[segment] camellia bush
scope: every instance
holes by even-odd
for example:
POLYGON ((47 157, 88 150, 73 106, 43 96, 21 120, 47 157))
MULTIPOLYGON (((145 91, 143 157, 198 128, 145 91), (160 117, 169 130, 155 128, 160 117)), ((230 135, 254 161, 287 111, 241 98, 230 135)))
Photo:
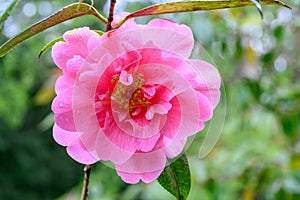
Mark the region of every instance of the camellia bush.
MULTIPOLYGON (((277 0, 195 1, 187 1, 169 2, 152 5, 130 13, 115 13, 115 6, 118 0, 111 0, 109 5, 108 18, 103 17, 91 1, 90 5, 81 1, 66 6, 54 14, 31 26, 6 42, 0 48, 0 57, 4 56, 21 43, 43 31, 69 20, 88 15, 93 16, 106 27, 102 30, 92 30, 83 23, 82 27, 67 31, 60 37, 51 41, 40 50, 39 58, 52 47, 51 55, 54 63, 61 71, 55 83, 55 90, 56 96, 53 101, 51 109, 54 114, 53 137, 58 144, 65 146, 68 155, 76 161, 85 165, 81 199, 87 199, 90 175, 92 168, 98 161, 102 161, 114 169, 119 177, 127 184, 148 183, 158 180, 160 185, 178 199, 188 199, 191 186, 191 175, 189 163, 185 151, 195 136, 205 128, 205 123, 213 119, 213 114, 222 98, 221 76, 214 64, 203 60, 193 58, 194 51, 197 47, 191 27, 173 20, 154 17, 158 15, 241 7, 248 6, 255 6, 263 18, 262 5, 274 5, 292 8, 285 3, 277 0), (135 18, 151 16, 152 20, 145 24, 136 23, 135 18)), ((211 122, 210 126, 215 126, 214 132, 205 138, 202 147, 208 151, 212 149, 218 138, 223 124, 226 110, 222 110, 222 117, 211 122)), ((8 3, 1 17, 1 24, 5 21, 19 1, 15 0, 8 3)))

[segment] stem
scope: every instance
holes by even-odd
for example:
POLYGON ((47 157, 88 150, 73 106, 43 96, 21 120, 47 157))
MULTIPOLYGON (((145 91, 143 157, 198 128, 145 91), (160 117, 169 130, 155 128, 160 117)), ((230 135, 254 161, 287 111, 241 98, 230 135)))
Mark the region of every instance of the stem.
POLYGON ((106 27, 106 31, 110 31, 112 28, 111 24, 113 20, 114 10, 116 2, 116 0, 111 0, 110 3, 110 7, 108 19, 108 23, 106 27))
POLYGON ((92 165, 86 165, 84 169, 84 180, 82 190, 81 196, 81 200, 86 200, 88 195, 88 187, 90 175, 92 169, 92 165))

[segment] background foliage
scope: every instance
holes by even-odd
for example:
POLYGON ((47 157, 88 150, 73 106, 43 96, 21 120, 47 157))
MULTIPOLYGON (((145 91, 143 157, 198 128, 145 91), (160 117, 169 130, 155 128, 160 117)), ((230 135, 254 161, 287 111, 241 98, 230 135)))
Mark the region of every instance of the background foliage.
MULTIPOLYGON (((288 0, 296 10, 292 11, 276 7, 263 7, 265 17, 262 21, 255 8, 245 8, 217 11, 165 15, 161 16, 190 26, 196 39, 204 48, 219 70, 223 79, 226 93, 227 109, 226 120, 218 143, 209 155, 203 159, 198 158, 199 149, 207 130, 196 136, 187 151, 192 172, 192 188, 189 199, 218 199, 222 200, 239 199, 247 200, 256 199, 300 199, 300 64, 299 60, 300 48, 300 17, 299 13, 300 3, 296 0, 288 0)), ((95 17, 83 17, 59 25, 23 43, 6 56, 0 59, 0 199, 16 200, 21 199, 79 199, 83 166, 70 159, 65 153, 65 149, 54 142, 52 135, 53 116, 50 111, 51 101, 55 96, 53 88, 55 80, 60 73, 56 68, 47 51, 40 61, 36 58, 40 50, 44 45, 67 30, 82 26, 105 30, 95 17)), ((90 188, 90 199, 174 199, 158 183, 130 185, 124 184, 112 169, 99 162, 93 170, 90 188)), ((63 1, 56 0, 48 1, 29 1, 21 0, 4 25, 0 39, 2 43, 28 26, 74 1, 69 0, 63 1)), ((131 12, 151 4, 151 1, 139 1, 127 3, 120 0, 116 12, 126 11, 131 12)), ((104 1, 94 0, 94 6, 102 13, 107 14, 107 6, 104 1)), ((151 17, 145 17, 135 20, 140 23, 146 23, 151 17)))

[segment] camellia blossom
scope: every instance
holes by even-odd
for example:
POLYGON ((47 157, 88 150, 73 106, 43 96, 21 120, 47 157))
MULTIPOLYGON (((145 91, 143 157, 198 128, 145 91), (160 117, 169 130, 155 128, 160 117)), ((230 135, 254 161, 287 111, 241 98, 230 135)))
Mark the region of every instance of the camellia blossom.
POLYGON ((78 162, 85 164, 91 164, 101 160, 114 162, 118 174, 125 182, 133 184, 141 180, 147 183, 156 179, 164 169, 168 158, 174 158, 181 153, 188 137, 198 132, 204 128, 204 122, 212 118, 213 112, 220 98, 220 77, 218 71, 207 62, 189 59, 194 43, 192 32, 189 27, 164 19, 154 19, 146 25, 138 25, 132 19, 116 30, 106 32, 101 36, 86 27, 66 32, 63 37, 66 42, 59 42, 54 45, 52 51, 52 56, 56 65, 63 71, 63 75, 58 78, 55 88, 57 96, 53 101, 52 109, 55 114, 55 124, 53 130, 53 136, 57 143, 67 147, 67 153, 78 162))

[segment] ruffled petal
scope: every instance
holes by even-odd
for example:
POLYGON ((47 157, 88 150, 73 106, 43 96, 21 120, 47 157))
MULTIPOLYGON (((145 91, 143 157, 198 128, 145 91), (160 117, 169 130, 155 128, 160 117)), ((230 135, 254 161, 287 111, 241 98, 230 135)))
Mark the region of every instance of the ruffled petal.
POLYGON ((116 58, 120 55, 122 55, 127 52, 133 51, 137 49, 148 48, 154 48, 164 50, 167 52, 171 52, 175 55, 181 56, 186 59, 191 53, 193 46, 194 42, 192 32, 187 26, 183 25, 179 25, 175 23, 166 20, 162 20, 159 26, 154 20, 153 25, 138 26, 135 28, 129 29, 125 31, 118 31, 118 30, 106 33, 100 38, 104 41, 100 44, 98 56, 101 50, 108 49, 112 56, 116 58), (165 24, 167 28, 162 28, 163 24, 165 24))
POLYGON ((88 42, 87 47, 89 52, 90 52, 94 49, 99 45, 100 45, 100 44, 102 40, 101 41, 101 36, 97 35, 93 35, 95 36, 91 36, 88 42))
POLYGON ((54 119, 55 123, 61 128, 68 131, 75 132, 77 131, 76 127, 74 122, 73 113, 72 111, 67 111, 69 112, 58 113, 60 114, 55 114, 54 119))
POLYGON ((125 182, 133 184, 137 183, 140 180, 147 183, 151 182, 157 178, 163 170, 166 162, 166 157, 162 151, 154 151, 156 152, 142 153, 137 153, 132 156, 129 160, 122 164, 116 165, 116 168, 117 172, 125 182))
POLYGON ((147 25, 149 27, 154 27, 158 28, 174 30, 174 31, 178 32, 188 38, 193 39, 193 34, 190 28, 187 26, 183 24, 179 24, 171 20, 159 18, 154 18, 156 19, 152 19, 147 25))
POLYGON ((59 79, 56 80, 55 89, 56 94, 58 94, 58 95, 65 90, 69 88, 72 88, 74 84, 75 80, 75 77, 68 75, 63 75, 57 78, 59 79))
POLYGON ((52 110, 55 114, 55 116, 54 118, 57 125, 63 129, 67 130, 68 131, 77 131, 75 125, 73 115, 72 104, 72 100, 73 88, 70 87, 62 92, 53 100, 52 105, 52 110))
POLYGON ((57 42, 52 48, 52 57, 54 62, 59 68, 64 69, 66 68, 66 64, 68 60, 69 59, 73 57, 72 53, 68 51, 68 48, 65 42, 57 42))
POLYGON ((165 49, 185 57, 189 57, 193 48, 194 42, 193 35, 191 29, 187 26, 183 24, 178 24, 173 21, 165 19, 156 18, 156 19, 151 20, 146 26, 146 28, 158 28, 156 34, 154 35, 159 35, 159 37, 155 36, 157 38, 154 41, 155 45, 159 48, 165 49))
POLYGON ((207 121, 211 119, 213 114, 213 108, 211 103, 207 97, 202 94, 198 92, 195 92, 196 97, 198 101, 198 107, 200 115, 200 121, 203 122, 207 121))
POLYGON ((90 153, 85 147, 82 143, 80 139, 75 139, 72 144, 70 144, 67 148, 67 153, 75 160, 80 163, 85 164, 92 164, 100 160, 100 159, 90 153))
POLYGON ((168 138, 164 138, 164 142, 166 143, 166 147, 163 149, 165 154, 168 158, 173 158, 177 156, 183 151, 186 141, 186 137, 181 138, 179 137, 172 140, 171 140, 168 138))
POLYGON ((63 146, 67 146, 73 143, 73 141, 74 141, 79 138, 79 136, 78 132, 75 132, 67 131, 61 128, 56 124, 54 124, 53 129, 53 136, 55 141, 59 144, 63 146))
POLYGON ((135 152, 133 152, 127 151, 117 146, 109 140, 105 134, 100 130, 99 131, 97 134, 96 145, 97 149, 96 149, 99 156, 102 160, 109 160, 116 164, 123 163, 127 161, 135 152))
POLYGON ((98 131, 94 132, 90 131, 92 132, 82 133, 83 132, 77 134, 81 135, 80 136, 80 139, 82 143, 82 144, 85 148, 88 151, 95 157, 99 158, 100 159, 98 154, 97 153, 96 147, 98 134, 98 131))
MULTIPOLYGON (((153 130, 150 124, 151 128, 147 127, 139 127, 139 125, 135 124, 134 124, 127 129, 126 125, 120 124, 115 123, 117 122, 111 122, 110 125, 106 124, 105 129, 105 134, 108 140, 119 148, 125 150, 123 151, 134 152, 139 151, 148 152, 152 150, 155 146, 157 142, 160 137, 160 135, 158 131, 160 127, 154 126, 153 130), (138 134, 140 135, 134 135, 136 134, 134 133, 138 134), (149 132, 152 131, 154 132, 149 132)), ((155 119, 155 121, 160 121, 156 119, 155 119)), ((108 118, 107 121, 109 120, 108 118)))
MULTIPOLYGON (((166 122, 160 132, 165 137, 169 137, 167 138, 172 139, 176 137, 177 135, 182 122, 181 121, 181 108, 177 98, 175 98, 171 100, 172 108, 168 113, 166 122)), ((167 143, 164 144, 164 145, 165 146, 167 143)))
POLYGON ((215 108, 219 101, 220 97, 220 91, 221 79, 220 75, 218 71, 215 67, 208 63, 204 61, 198 60, 190 60, 190 62, 196 70, 199 76, 197 81, 200 83, 194 88, 197 90, 201 93, 208 97, 208 99, 212 102, 213 108, 215 108))
POLYGON ((69 31, 66 32, 63 36, 66 42, 57 42, 52 48, 52 57, 55 63, 59 68, 64 69, 65 69, 67 64, 68 60, 74 58, 74 56, 81 56, 82 58, 86 58, 90 52, 87 45, 90 37, 94 36, 101 37, 96 34, 96 33, 92 31, 87 27, 82 27, 84 28, 80 28, 69 31))
POLYGON ((120 176, 123 181, 129 184, 135 184, 139 182, 141 180, 145 183, 149 183, 157 179, 162 172, 164 168, 162 168, 162 169, 151 172, 143 173, 129 173, 121 171, 117 171, 118 175, 120 176))
POLYGON ((73 88, 71 87, 61 93, 57 96, 55 98, 52 103, 52 111, 55 113, 62 113, 67 112, 72 110, 72 102, 73 88))
POLYGON ((74 55, 73 58, 69 59, 66 64, 66 71, 65 69, 64 74, 69 73, 74 76, 76 76, 77 73, 79 69, 85 61, 85 60, 82 56, 76 55, 74 55))
POLYGON ((63 37, 66 41, 68 45, 68 49, 72 54, 73 55, 79 55, 84 58, 86 58, 90 52, 88 51, 88 47, 87 45, 89 41, 90 37, 95 36, 101 37, 100 36, 98 36, 98 34, 92 31, 87 27, 82 27, 84 28, 73 29, 75 30, 67 31, 63 36, 63 37))

